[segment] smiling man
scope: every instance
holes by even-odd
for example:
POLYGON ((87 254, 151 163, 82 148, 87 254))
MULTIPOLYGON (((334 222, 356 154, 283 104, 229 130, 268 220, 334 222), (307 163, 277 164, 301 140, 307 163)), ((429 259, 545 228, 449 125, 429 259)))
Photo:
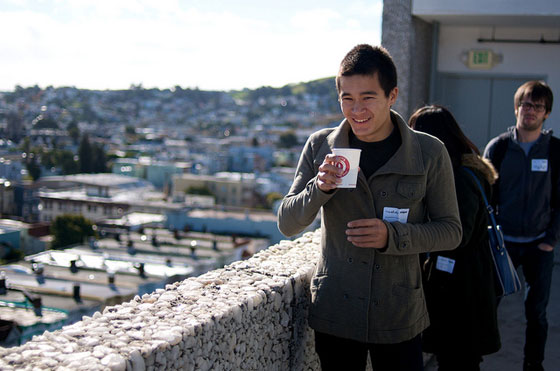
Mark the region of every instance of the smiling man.
POLYGON ((549 298, 552 275, 554 247, 560 239, 560 185, 559 181, 560 141, 552 135, 552 130, 543 130, 544 121, 548 118, 552 108, 553 96, 551 89, 543 81, 529 81, 519 87, 514 96, 514 111, 516 119, 516 125, 489 142, 485 150, 484 156, 490 159, 499 174, 498 182, 494 186, 494 205, 497 211, 498 221, 502 228, 507 249, 515 266, 522 266, 526 282, 525 315, 527 320, 526 339, 524 350, 524 371, 543 370, 544 352, 548 327, 546 309, 549 298))
POLYGON ((322 251, 311 285, 311 302, 309 324, 315 331, 315 345, 323 370, 362 370, 366 368, 368 350, 375 370, 423 370, 420 334, 429 324, 423 292, 419 254, 431 251, 454 249, 461 241, 462 231, 459 217, 451 162, 443 144, 433 137, 411 130, 399 115, 390 109, 398 97, 396 68, 389 53, 383 48, 362 44, 352 49, 342 61, 336 80, 340 104, 345 118, 338 127, 323 129, 312 134, 305 144, 290 191, 284 198, 278 212, 278 227, 286 236, 300 234, 321 211, 322 251), (334 148, 361 148, 360 169, 356 188, 337 188, 341 170, 335 165, 337 158, 332 153, 334 148))

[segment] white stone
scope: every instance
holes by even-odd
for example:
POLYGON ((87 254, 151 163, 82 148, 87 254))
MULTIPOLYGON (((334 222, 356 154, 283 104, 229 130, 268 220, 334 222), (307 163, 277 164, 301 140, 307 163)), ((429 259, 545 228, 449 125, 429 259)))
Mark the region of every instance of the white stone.
POLYGON ((127 334, 131 339, 137 340, 141 340, 145 338, 144 332, 140 331, 128 331, 127 334))
POLYGON ((171 301, 176 299, 177 298, 177 294, 173 292, 165 292, 160 296, 158 300, 163 301, 171 301))
POLYGON ((83 336, 84 334, 84 330, 81 328, 69 328, 64 330, 63 329, 63 334, 67 336, 74 337, 83 336))
POLYGON ((174 331, 163 331, 159 333, 156 333, 152 336, 156 339, 158 339, 163 340, 167 342, 171 345, 175 345, 179 343, 182 339, 182 334, 174 331))
POLYGON ((142 303, 146 303, 151 304, 156 302, 157 300, 158 299, 153 296, 146 296, 148 297, 143 297, 142 302, 142 303))
POLYGON ((115 371, 125 371, 126 369, 126 361, 121 355, 117 354, 109 354, 101 360, 101 363, 105 366, 107 366, 110 370, 115 371))
POLYGON ((139 350, 135 350, 130 353, 129 357, 132 365, 132 370, 135 371, 143 371, 147 368, 146 367, 144 359, 141 354, 139 350))
POLYGON ((96 337, 89 336, 84 338, 80 340, 81 345, 85 346, 89 348, 96 346, 100 344, 100 339, 96 337))

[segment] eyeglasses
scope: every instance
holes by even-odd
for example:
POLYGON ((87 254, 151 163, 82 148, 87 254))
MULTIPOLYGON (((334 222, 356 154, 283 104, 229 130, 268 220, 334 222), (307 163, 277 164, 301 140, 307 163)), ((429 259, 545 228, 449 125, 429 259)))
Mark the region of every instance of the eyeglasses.
POLYGON ((535 104, 528 102, 521 102, 519 105, 523 110, 528 111, 531 109, 532 109, 536 112, 544 112, 546 108, 546 106, 542 104, 535 104))

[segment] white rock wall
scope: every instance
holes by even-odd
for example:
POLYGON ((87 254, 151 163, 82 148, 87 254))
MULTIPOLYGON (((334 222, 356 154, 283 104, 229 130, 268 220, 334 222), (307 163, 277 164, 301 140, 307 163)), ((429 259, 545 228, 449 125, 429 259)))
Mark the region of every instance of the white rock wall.
POLYGON ((320 231, 314 231, 294 241, 283 241, 257 254, 248 260, 236 262, 223 268, 167 286, 123 304, 111 307, 55 332, 46 332, 19 347, 11 348, 0 348, 0 370, 239 370, 319 370, 319 363, 313 348, 313 333, 307 325, 307 309, 309 298, 309 283, 319 256, 320 231))

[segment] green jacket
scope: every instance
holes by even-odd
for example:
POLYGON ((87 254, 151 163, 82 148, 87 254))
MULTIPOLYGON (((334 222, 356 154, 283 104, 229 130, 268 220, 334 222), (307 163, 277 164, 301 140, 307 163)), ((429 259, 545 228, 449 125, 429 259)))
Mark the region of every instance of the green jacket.
POLYGON ((337 147, 348 147, 350 124, 344 120, 338 127, 320 130, 311 135, 302 152, 291 189, 283 200, 278 212, 278 227, 287 237, 300 233, 314 220, 321 209, 322 253, 311 284, 312 303, 310 309, 309 324, 315 330, 341 337, 369 343, 396 343, 412 339, 429 325, 429 321, 422 286, 422 277, 418 253, 453 249, 460 244, 462 234, 451 163, 444 145, 434 137, 411 130, 397 113, 392 112, 390 117, 401 133, 402 144, 392 158, 367 180, 360 171, 357 189, 338 189, 331 193, 324 192, 317 187, 316 176, 325 156, 337 147), (382 218, 385 207, 409 210, 407 223, 385 221, 389 234, 387 247, 383 249, 357 248, 346 240, 345 230, 349 221, 366 218, 382 218))

